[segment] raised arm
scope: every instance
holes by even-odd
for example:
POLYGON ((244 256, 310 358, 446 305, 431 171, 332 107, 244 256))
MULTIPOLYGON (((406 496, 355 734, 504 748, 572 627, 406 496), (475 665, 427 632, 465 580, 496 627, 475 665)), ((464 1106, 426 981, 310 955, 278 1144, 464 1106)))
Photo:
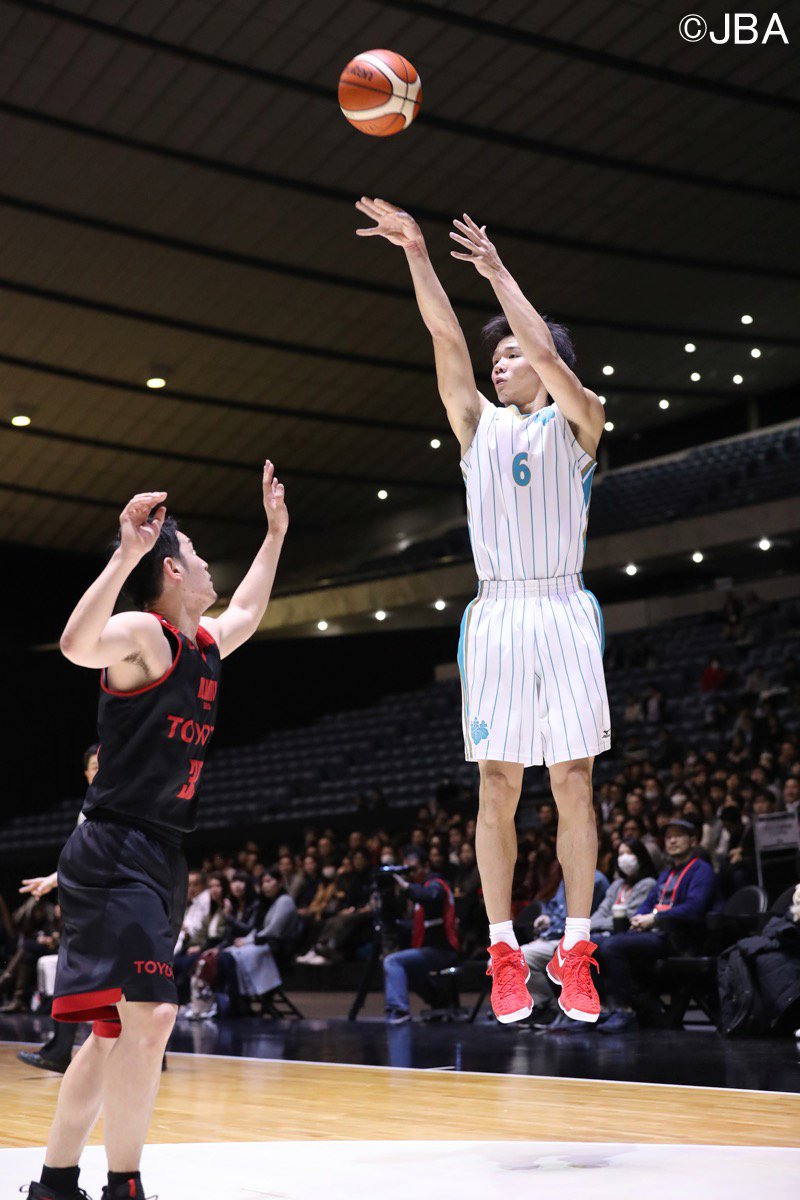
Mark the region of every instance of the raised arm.
POLYGON ((156 544, 166 512, 163 502, 166 492, 136 494, 120 515, 120 544, 99 576, 81 598, 69 618, 60 639, 61 652, 76 665, 92 668, 106 668, 127 659, 140 662, 145 675, 165 670, 169 659, 168 647, 158 624, 151 615, 141 612, 129 612, 112 615, 125 581, 143 556, 156 544), (167 664, 161 662, 166 652, 167 664))
POLYGON ((410 271, 421 316, 433 340, 438 389, 452 429, 464 454, 472 441, 482 410, 490 402, 478 392, 466 341, 452 306, 430 261, 423 235, 416 221, 407 213, 383 200, 363 198, 355 204, 357 209, 376 222, 375 226, 355 231, 361 236, 381 236, 404 250, 410 271))
POLYGON ((455 220, 456 232, 451 232, 450 237, 464 248, 465 252, 451 251, 453 257, 472 263, 481 275, 489 280, 523 354, 544 384, 549 394, 572 426, 581 447, 594 457, 603 429, 605 418, 603 406, 596 394, 583 386, 575 374, 558 353, 547 325, 527 298, 502 262, 496 249, 486 234, 486 226, 480 227, 465 213, 463 221, 455 220))
POLYGON ((262 478, 263 500, 268 523, 268 532, 249 570, 235 591, 226 610, 217 618, 204 618, 202 623, 217 641, 222 658, 229 655, 252 636, 258 628, 268 605, 289 520, 284 488, 275 475, 274 466, 270 460, 265 461, 262 478))

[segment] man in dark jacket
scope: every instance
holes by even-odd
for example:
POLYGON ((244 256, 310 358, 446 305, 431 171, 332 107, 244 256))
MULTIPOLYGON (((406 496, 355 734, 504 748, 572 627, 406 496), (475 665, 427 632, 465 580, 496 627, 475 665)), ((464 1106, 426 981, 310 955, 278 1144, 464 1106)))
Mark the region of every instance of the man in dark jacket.
POLYGON ((430 872, 427 854, 414 848, 405 855, 404 865, 411 870, 407 877, 396 875, 397 884, 414 906, 411 928, 411 948, 387 955, 384 960, 386 1019, 391 1025, 410 1021, 409 988, 430 1003, 433 993, 429 979, 430 972, 454 965, 457 960, 458 938, 456 930, 454 897, 447 883, 440 877, 430 872))
POLYGON ((661 873, 637 914, 632 918, 630 930, 607 938, 596 950, 606 997, 613 1001, 611 1015, 599 1026, 600 1032, 619 1033, 637 1028, 640 1020, 656 1026, 664 1020, 663 1008, 648 984, 654 965, 671 954, 692 949, 702 937, 706 916, 718 902, 718 882, 712 867, 698 853, 698 829, 689 819, 675 818, 665 827, 665 847, 670 863, 661 873))

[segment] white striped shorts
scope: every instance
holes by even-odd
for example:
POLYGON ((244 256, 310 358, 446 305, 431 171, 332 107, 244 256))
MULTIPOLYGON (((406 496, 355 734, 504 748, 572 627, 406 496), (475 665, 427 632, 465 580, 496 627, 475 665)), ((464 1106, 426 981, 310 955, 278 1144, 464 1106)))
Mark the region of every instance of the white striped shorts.
POLYGON ((466 761, 492 760, 533 765, 551 764, 594 756, 611 748, 610 714, 603 670, 604 626, 599 604, 593 594, 584 588, 582 574, 545 579, 481 581, 476 598, 468 605, 462 621, 458 657, 462 688, 462 717, 466 761))

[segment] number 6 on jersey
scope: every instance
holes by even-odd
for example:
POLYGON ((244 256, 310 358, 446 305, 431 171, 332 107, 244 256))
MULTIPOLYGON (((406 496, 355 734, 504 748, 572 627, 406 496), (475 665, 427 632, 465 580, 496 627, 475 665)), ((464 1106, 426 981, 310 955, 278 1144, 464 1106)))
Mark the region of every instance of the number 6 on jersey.
POLYGON ((520 452, 512 459, 512 474, 515 483, 520 486, 526 486, 530 483, 531 477, 531 470, 527 464, 528 452, 520 452))

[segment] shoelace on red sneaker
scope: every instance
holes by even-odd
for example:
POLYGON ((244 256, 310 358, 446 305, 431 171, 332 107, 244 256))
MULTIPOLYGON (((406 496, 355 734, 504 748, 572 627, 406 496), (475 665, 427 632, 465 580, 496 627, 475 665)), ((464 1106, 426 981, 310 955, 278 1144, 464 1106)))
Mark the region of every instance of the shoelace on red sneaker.
POLYGON ((492 961, 485 974, 493 977, 499 998, 504 1000, 508 998, 515 985, 515 973, 521 969, 521 959, 506 956, 497 962, 492 961))
POLYGON ((590 965, 599 966, 596 959, 589 954, 570 951, 564 955, 564 961, 561 969, 564 982, 575 989, 577 995, 591 999, 594 995, 594 988, 591 980, 590 965))

